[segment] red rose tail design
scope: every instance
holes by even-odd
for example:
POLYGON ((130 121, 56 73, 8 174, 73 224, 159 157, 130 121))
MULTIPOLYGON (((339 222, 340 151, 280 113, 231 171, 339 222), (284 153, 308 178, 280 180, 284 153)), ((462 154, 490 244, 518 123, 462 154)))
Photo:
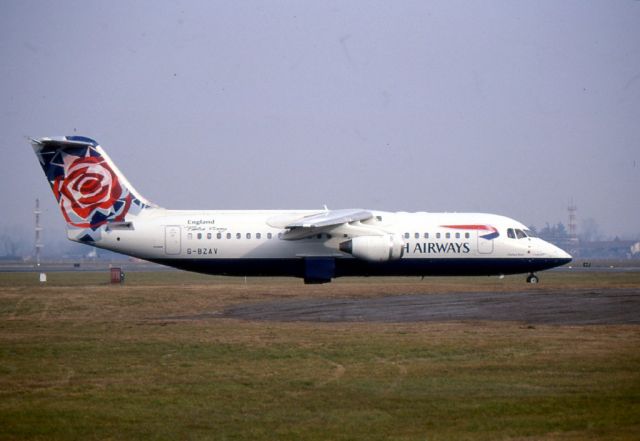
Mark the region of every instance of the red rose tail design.
POLYGON ((137 215, 144 209, 153 205, 140 196, 113 163, 96 141, 85 137, 72 136, 61 138, 44 138, 33 141, 33 146, 49 182, 69 230, 70 238, 84 242, 95 242, 100 239, 103 227, 115 222, 120 222, 137 215))

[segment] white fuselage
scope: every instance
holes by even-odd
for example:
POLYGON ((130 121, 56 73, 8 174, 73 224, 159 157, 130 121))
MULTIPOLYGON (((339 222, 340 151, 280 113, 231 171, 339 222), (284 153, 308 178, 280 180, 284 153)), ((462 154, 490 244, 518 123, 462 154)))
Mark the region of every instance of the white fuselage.
MULTIPOLYGON (((107 229, 97 246, 141 258, 182 268, 215 274, 269 275, 259 269, 269 260, 283 261, 317 257, 333 257, 338 266, 349 261, 362 261, 340 250, 340 244, 349 238, 382 232, 402 238, 403 257, 392 264, 391 274, 450 274, 442 264, 452 265, 452 274, 507 274, 517 272, 531 272, 553 266, 571 259, 567 253, 555 246, 536 237, 508 237, 507 229, 527 231, 527 227, 512 219, 498 215, 469 213, 418 213, 370 211, 375 215, 371 219, 339 225, 309 237, 290 240, 284 227, 289 219, 295 219, 318 212, 305 210, 277 211, 182 211, 157 208, 144 211, 129 224, 107 229), (476 225, 490 225, 498 231, 498 237, 488 240, 481 237, 487 234, 472 227, 476 225), (403 262, 410 270, 402 270, 403 262), (243 268, 243 262, 251 264, 243 268), (198 262, 193 267, 189 262, 198 262)), ((375 262, 364 265, 370 269, 362 275, 370 275, 371 265, 383 269, 384 263, 375 262)), ((285 271, 273 275, 287 275, 285 271)))

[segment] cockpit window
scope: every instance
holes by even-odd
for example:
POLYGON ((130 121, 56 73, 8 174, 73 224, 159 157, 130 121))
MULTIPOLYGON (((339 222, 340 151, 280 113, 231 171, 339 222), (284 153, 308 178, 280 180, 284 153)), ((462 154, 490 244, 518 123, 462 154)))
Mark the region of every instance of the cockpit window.
POLYGON ((507 235, 509 239, 510 238, 515 239, 515 234, 513 228, 509 228, 507 231, 507 235))
POLYGON ((521 230, 519 229, 515 229, 516 235, 518 239, 526 238, 527 237, 525 233, 521 230))
POLYGON ((524 231, 528 237, 536 238, 537 236, 533 231, 529 230, 524 230, 524 231))

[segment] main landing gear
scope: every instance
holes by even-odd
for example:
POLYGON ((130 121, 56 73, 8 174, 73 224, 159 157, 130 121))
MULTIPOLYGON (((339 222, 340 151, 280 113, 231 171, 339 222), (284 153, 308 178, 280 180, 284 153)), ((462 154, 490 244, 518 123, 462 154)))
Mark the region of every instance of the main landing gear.
POLYGON ((533 284, 537 284, 539 281, 539 277, 532 273, 526 278, 527 283, 533 284))

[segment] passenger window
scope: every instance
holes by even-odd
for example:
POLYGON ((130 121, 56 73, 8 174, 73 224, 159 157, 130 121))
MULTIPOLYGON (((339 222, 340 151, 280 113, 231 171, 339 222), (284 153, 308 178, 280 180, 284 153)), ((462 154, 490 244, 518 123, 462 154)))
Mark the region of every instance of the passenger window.
POLYGON ((450 239, 451 235, 448 231, 445 235, 446 239, 450 239))
POLYGON ((270 232, 268 233, 267 234, 267 239, 272 239, 272 233, 270 232))
POLYGON ((202 239, 202 233, 197 233, 197 239, 200 240, 202 239))
POLYGON ((420 234, 416 232, 414 235, 415 239, 419 239, 420 238, 420 234))
POLYGON ((470 238, 470 233, 468 232, 465 233, 465 238, 468 239, 470 238))
POLYGON ((515 238, 515 234, 513 229, 511 228, 510 227, 507 231, 507 234, 508 238, 512 238, 513 239, 515 238))
POLYGON ((241 233, 236 233, 236 239, 241 239, 241 233))
POLYGON ((407 231, 404 235, 405 240, 406 239, 409 239, 410 237, 410 235, 407 231))
POLYGON ((256 233, 256 239, 261 239, 261 233, 256 233))
POLYGON ((216 239, 221 239, 222 237, 222 235, 219 231, 216 236, 218 238, 216 239))
POLYGON ((516 229, 515 231, 518 239, 526 238, 526 234, 521 230, 520 229, 516 229))
POLYGON ((455 236, 456 239, 460 239, 460 234, 461 233, 457 232, 456 231, 455 236))
POLYGON ((246 233, 246 239, 251 239, 251 233, 246 233))
POLYGON ((436 234, 436 238, 439 239, 441 238, 441 233, 439 232, 437 233, 436 234))
POLYGON ((424 238, 427 239, 429 238, 429 233, 427 232, 424 233, 424 238))
POLYGON ((208 240, 212 239, 212 235, 211 233, 207 233, 207 238, 208 240))

